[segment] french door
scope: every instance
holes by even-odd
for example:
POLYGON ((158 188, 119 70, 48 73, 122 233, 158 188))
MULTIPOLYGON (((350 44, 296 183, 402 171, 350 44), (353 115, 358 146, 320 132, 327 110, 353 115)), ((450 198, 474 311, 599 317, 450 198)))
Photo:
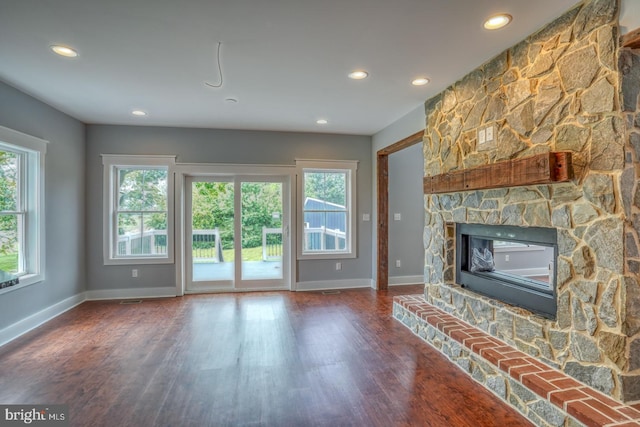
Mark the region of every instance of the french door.
POLYGON ((257 176, 224 175, 220 176, 189 176, 185 182, 185 256, 186 282, 185 291, 189 293, 245 290, 290 289, 290 241, 289 224, 290 212, 289 203, 290 197, 289 176, 257 176))

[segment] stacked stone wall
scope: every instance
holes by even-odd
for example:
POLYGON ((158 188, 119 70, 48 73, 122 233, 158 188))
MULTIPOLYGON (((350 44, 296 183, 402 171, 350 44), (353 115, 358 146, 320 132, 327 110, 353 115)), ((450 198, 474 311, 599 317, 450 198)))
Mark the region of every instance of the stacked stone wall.
MULTIPOLYGON (((613 397, 627 401, 640 400, 640 386, 634 370, 640 368, 629 347, 639 341, 631 340, 640 330, 640 291, 631 269, 640 270, 638 243, 639 218, 636 225, 627 218, 640 217, 640 191, 634 194, 636 158, 640 152, 640 115, 635 114, 640 80, 636 80, 634 110, 625 115, 622 111, 628 101, 620 96, 622 87, 633 86, 621 79, 618 69, 618 2, 614 0, 587 0, 537 33, 488 62, 426 103, 426 126, 424 142, 425 176, 429 176, 552 151, 570 151, 573 155, 575 179, 570 183, 425 196, 425 296, 428 301, 613 397), (558 229, 557 291, 558 311, 556 320, 548 320, 521 309, 492 301, 455 285, 454 230, 448 223, 472 223, 551 227, 558 229), (477 146, 478 128, 494 124, 498 141, 477 146), (629 132, 628 124, 638 126, 629 132)), ((640 57, 632 56, 631 64, 640 64, 640 57)))
POLYGON ((625 258, 624 307, 624 318, 623 331, 628 337, 628 356, 626 374, 622 378, 622 386, 625 394, 640 396, 640 385, 636 379, 640 373, 640 285, 638 278, 640 271, 640 252, 639 248, 640 222, 640 187, 637 182, 640 177, 640 113, 640 50, 622 49, 619 58, 619 69, 621 78, 622 110, 626 125, 625 146, 625 167, 621 177, 621 194, 625 218, 625 233, 624 237, 625 253, 625 258))

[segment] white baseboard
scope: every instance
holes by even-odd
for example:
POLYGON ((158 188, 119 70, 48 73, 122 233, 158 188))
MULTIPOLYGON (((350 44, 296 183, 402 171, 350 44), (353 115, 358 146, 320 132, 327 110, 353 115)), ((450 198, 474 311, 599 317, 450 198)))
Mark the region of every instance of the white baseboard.
POLYGON ((372 287, 372 279, 348 279, 344 280, 313 281, 303 282, 297 282, 296 291, 309 291, 330 290, 343 289, 364 288, 368 288, 372 287))
POLYGON ((287 287, 264 287, 262 288, 227 288, 221 289, 211 288, 207 289, 207 288, 192 290, 185 290, 185 295, 200 294, 232 293, 253 292, 260 292, 283 291, 287 291, 291 290, 287 287))
POLYGON ((43 324, 82 303, 86 300, 86 296, 84 292, 68 298, 59 302, 40 311, 5 328, 0 331, 0 346, 1 346, 11 341, 43 324))
POLYGON ((417 275, 415 276, 400 276, 392 277, 394 276, 388 278, 388 285, 393 286, 413 284, 424 284, 425 280, 423 275, 417 275))
POLYGON ((92 290, 86 291, 86 299, 90 301, 97 300, 127 299, 146 298, 176 297, 176 288, 172 286, 170 287, 138 288, 133 288, 101 290, 92 290))

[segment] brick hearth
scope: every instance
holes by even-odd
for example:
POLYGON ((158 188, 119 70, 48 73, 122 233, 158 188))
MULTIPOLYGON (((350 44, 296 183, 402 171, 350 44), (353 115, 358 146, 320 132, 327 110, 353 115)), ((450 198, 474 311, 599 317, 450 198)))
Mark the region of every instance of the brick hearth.
POLYGON ((475 380, 492 391, 499 397, 517 409, 535 424, 543 426, 555 426, 576 425, 575 420, 587 426, 640 426, 640 410, 612 399, 594 389, 551 367, 479 329, 427 303, 422 295, 394 297, 393 315, 422 339, 436 348, 475 380))

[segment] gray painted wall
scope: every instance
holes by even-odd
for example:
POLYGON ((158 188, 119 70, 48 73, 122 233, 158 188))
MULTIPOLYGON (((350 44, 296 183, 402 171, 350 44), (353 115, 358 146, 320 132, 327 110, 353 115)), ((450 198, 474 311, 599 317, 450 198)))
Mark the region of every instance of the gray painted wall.
POLYGON ((371 222, 362 222, 362 214, 371 212, 372 201, 371 174, 371 137, 358 136, 273 132, 103 125, 87 125, 87 231, 88 251, 87 255, 88 289, 99 290, 144 287, 158 287, 175 286, 175 265, 138 265, 139 277, 133 280, 131 270, 134 266, 104 266, 102 250, 102 221, 103 215, 101 154, 165 154, 176 155, 179 163, 213 163, 295 165, 295 158, 359 160, 357 179, 358 231, 358 258, 342 260, 342 271, 335 271, 335 260, 323 260, 303 261, 298 264, 298 282, 327 280, 370 279, 372 250, 371 222))
POLYGON ((424 192, 423 188, 424 158, 421 144, 417 144, 389 156, 389 253, 389 271, 390 283, 394 283, 392 278, 406 276, 422 276, 424 271, 424 250, 422 238, 422 229, 424 225, 424 192), (394 213, 401 213, 401 218, 400 222, 394 219, 394 213), (396 267, 395 260, 401 260, 401 268, 396 267))
POLYGON ((0 125, 49 141, 46 154, 45 177, 46 251, 45 281, 0 295, 0 330, 8 326, 85 290, 86 277, 85 268, 85 143, 85 125, 12 87, 0 82, 0 125))
POLYGON ((505 271, 528 269, 547 269, 554 258, 553 248, 545 246, 544 250, 534 249, 526 250, 522 248, 515 249, 501 249, 494 252, 495 269, 505 271))
POLYGON ((640 27, 640 3, 636 0, 622 0, 620 3, 620 29, 622 34, 625 34, 634 30, 640 27))

